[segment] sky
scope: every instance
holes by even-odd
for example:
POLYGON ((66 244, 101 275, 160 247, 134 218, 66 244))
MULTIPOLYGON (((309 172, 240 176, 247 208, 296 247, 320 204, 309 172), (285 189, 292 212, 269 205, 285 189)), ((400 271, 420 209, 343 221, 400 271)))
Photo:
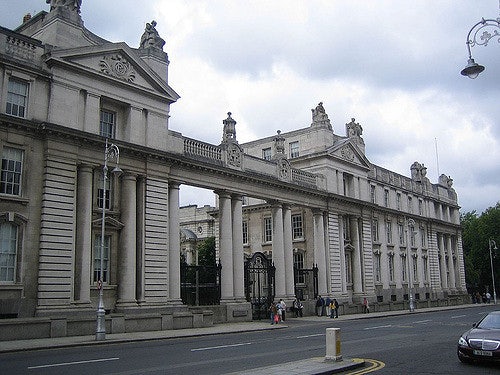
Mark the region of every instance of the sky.
MULTIPOLYGON (((430 182, 437 183, 439 174, 445 174, 453 179, 462 213, 475 211, 479 214, 500 201, 500 38, 493 39, 485 46, 472 46, 472 57, 487 68, 475 81, 459 74, 468 61, 466 42, 468 31, 482 19, 500 18, 500 2, 496 0, 279 0, 272 1, 240 0, 126 0, 116 1, 82 0, 81 13, 85 26, 94 33, 110 41, 123 42, 137 49, 146 23, 156 20, 158 33, 166 42, 164 50, 169 56, 169 85, 182 97, 171 106, 169 128, 191 138, 218 145, 222 139, 222 122, 230 111, 236 122, 237 140, 241 143, 306 127, 311 124, 311 109, 322 101, 336 134, 345 136, 345 126, 353 117, 362 126, 367 158, 372 163, 409 177, 411 164, 415 161, 425 164, 430 182)), ((2 0, 0 7, 0 25, 12 29, 21 24, 23 15, 50 9, 44 0, 2 0)), ((214 204, 213 194, 182 187, 180 204, 214 204)))

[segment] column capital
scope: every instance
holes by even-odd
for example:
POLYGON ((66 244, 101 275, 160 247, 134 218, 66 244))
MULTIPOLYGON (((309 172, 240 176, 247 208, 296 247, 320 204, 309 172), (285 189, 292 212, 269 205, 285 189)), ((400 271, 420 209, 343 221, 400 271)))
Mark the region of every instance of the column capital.
POLYGON ((230 199, 232 197, 231 192, 230 192, 226 190, 214 190, 214 193, 218 195, 220 199, 221 198, 225 198, 230 199))

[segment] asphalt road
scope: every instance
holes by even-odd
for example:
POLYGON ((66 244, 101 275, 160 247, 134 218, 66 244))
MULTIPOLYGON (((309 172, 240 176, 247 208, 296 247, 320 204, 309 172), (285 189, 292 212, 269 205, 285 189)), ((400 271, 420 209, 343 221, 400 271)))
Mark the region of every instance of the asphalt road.
POLYGON ((174 374, 178 375, 187 374, 223 374, 245 369, 250 369, 325 355, 325 330, 329 327, 341 328, 342 354, 346 357, 374 360, 385 365, 372 373, 384 374, 499 374, 500 366, 489 366, 465 365, 459 362, 456 355, 456 344, 459 336, 484 314, 496 307, 482 305, 477 307, 388 317, 341 321, 324 318, 320 320, 306 319, 288 319, 286 329, 173 339, 47 350, 41 350, 0 354, 0 374, 174 374))

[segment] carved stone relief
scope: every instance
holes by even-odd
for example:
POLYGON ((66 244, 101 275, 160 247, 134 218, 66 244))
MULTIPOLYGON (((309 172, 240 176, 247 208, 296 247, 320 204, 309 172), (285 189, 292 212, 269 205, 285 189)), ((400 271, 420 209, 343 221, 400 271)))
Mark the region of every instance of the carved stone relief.
POLYGON ((102 72, 109 75, 128 82, 133 82, 135 78, 135 72, 129 62, 119 54, 109 55, 103 57, 99 64, 101 71, 102 72))

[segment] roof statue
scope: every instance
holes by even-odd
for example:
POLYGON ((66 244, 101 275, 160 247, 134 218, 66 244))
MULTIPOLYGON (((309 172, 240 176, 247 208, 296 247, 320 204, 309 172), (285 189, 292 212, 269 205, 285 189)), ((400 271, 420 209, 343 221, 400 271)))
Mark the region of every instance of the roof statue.
POLYGON ((139 49, 148 49, 150 48, 162 50, 165 43, 165 40, 160 37, 158 32, 156 29, 157 22, 153 20, 151 23, 146 23, 145 30, 141 38, 139 49))
POLYGON ((236 122, 231 116, 232 112, 227 112, 228 116, 227 119, 223 120, 223 138, 222 142, 225 143, 231 142, 236 143, 238 143, 236 139, 236 130, 235 128, 236 122))
POLYGON ((75 12, 80 13, 81 3, 82 5, 82 0, 46 0, 46 4, 50 4, 50 11, 51 11, 58 8, 66 8, 72 11, 77 11, 75 12))
POLYGON ((416 161, 411 165, 410 169, 411 173, 411 177, 414 181, 419 182, 426 182, 427 180, 426 176, 427 172, 427 167, 425 167, 425 165, 416 161))
POLYGON ((363 147, 364 150, 364 141, 362 137, 363 130, 360 124, 355 122, 355 118, 351 118, 351 122, 346 124, 346 133, 347 137, 351 139, 359 146, 363 147))
POLYGON ((281 135, 281 131, 277 129, 277 134, 273 139, 274 143, 275 153, 273 159, 279 159, 286 158, 285 149, 284 142, 285 144, 285 138, 281 135))
POLYGON ((328 129, 332 130, 332 126, 323 106, 323 102, 320 102, 316 107, 316 108, 311 110, 312 112, 312 122, 311 126, 327 127, 328 129))

